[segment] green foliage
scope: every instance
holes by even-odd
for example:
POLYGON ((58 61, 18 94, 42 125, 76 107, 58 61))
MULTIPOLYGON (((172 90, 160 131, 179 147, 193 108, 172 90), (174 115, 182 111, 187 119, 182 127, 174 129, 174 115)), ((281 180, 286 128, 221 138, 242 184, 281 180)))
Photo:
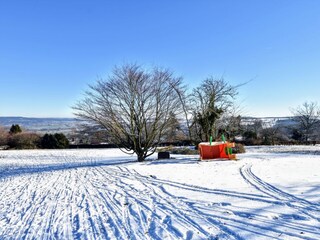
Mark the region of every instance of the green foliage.
POLYGON ((46 134, 42 137, 41 142, 41 147, 47 149, 52 149, 57 148, 58 143, 56 137, 55 139, 54 135, 50 134, 46 134))
POLYGON ((21 127, 17 124, 13 124, 11 127, 9 133, 11 134, 15 134, 23 132, 22 131, 21 127))
POLYGON ((47 149, 59 149, 68 148, 69 146, 69 142, 65 135, 61 133, 58 133, 54 134, 46 134, 42 137, 41 142, 41 147, 47 149))
POLYGON ((210 103, 211 106, 204 112, 203 113, 199 112, 196 113, 195 122, 199 124, 205 134, 205 141, 208 141, 210 137, 211 136, 215 136, 215 131, 214 127, 216 122, 219 118, 223 112, 223 110, 214 106, 214 103, 210 103))
POLYGON ((69 146, 69 142, 65 135, 62 133, 55 133, 54 136, 56 139, 58 144, 57 147, 58 148, 62 149, 63 148, 68 148, 69 146))
POLYGON ((248 130, 243 133, 244 141, 245 145, 258 145, 262 144, 262 141, 260 137, 259 139, 257 132, 256 132, 252 130, 248 130))
POLYGON ((257 133, 253 131, 249 130, 247 132, 246 130, 243 134, 243 137, 247 140, 257 139, 257 133))
POLYGON ((229 112, 233 105, 233 101, 237 94, 237 86, 233 86, 228 84, 223 78, 217 79, 211 77, 204 80, 201 85, 193 90, 191 97, 191 108, 193 116, 193 121, 191 125, 191 130, 193 137, 194 143, 206 141, 206 142, 210 140, 211 135, 215 140, 218 135, 218 128, 217 123, 221 116, 229 112))

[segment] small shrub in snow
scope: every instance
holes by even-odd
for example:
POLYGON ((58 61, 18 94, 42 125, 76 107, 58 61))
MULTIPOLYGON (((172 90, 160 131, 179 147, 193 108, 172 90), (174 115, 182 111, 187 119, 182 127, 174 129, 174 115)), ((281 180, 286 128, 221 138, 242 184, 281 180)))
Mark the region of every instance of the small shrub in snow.
POLYGON ((0 127, 0 147, 7 145, 8 139, 8 134, 7 130, 3 129, 5 128, 0 127))
POLYGON ((34 149, 38 148, 40 141, 40 137, 38 134, 32 133, 17 133, 9 137, 8 144, 9 147, 15 149, 34 149))
POLYGON ((236 143, 234 148, 232 149, 233 153, 238 153, 236 154, 241 153, 245 153, 246 151, 244 145, 239 143, 236 143))

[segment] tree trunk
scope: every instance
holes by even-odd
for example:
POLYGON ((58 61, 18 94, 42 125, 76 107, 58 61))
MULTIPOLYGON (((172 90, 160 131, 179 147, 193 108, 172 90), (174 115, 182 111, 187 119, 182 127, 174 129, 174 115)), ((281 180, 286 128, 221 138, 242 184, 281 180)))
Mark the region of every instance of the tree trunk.
POLYGON ((143 154, 138 154, 137 157, 138 162, 143 162, 145 159, 145 155, 143 154))

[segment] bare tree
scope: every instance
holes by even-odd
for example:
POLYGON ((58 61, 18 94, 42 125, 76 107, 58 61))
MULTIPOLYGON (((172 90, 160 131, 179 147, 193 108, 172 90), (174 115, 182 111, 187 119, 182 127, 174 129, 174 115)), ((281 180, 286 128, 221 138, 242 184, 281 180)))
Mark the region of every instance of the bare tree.
POLYGON ((251 122, 250 124, 244 124, 243 126, 244 130, 242 136, 243 134, 244 141, 246 145, 255 145, 262 144, 262 140, 263 124, 262 120, 258 118, 254 118, 251 122))
POLYGON ((305 142, 312 140, 312 136, 315 135, 315 131, 320 122, 320 109, 316 102, 306 102, 301 105, 303 106, 299 106, 296 108, 291 110, 294 116, 294 120, 298 123, 298 128, 297 130, 301 133, 302 137, 305 142))
POLYGON ((186 128, 181 128, 182 132, 187 136, 189 141, 193 142, 192 125, 192 119, 193 119, 192 115, 193 113, 191 99, 191 95, 187 92, 187 88, 186 86, 176 85, 178 86, 173 86, 173 88, 177 95, 180 101, 182 109, 182 117, 184 117, 186 128))
POLYGON ((217 130, 216 123, 223 113, 229 110, 233 105, 234 100, 237 94, 238 94, 237 90, 238 86, 233 86, 227 83, 223 78, 217 79, 211 77, 204 80, 202 84, 198 87, 194 89, 192 95, 193 117, 193 131, 196 135, 197 141, 209 141, 210 136, 213 136, 213 138, 217 138, 217 130))
POLYGON ((0 125, 0 146, 3 145, 7 145, 9 135, 7 130, 6 130, 2 127, 0 125))
POLYGON ((124 149, 126 153, 133 153, 137 154, 138 161, 142 161, 147 157, 153 154, 169 124, 170 113, 179 114, 181 109, 181 103, 175 89, 179 89, 181 85, 182 79, 174 77, 172 71, 155 68, 148 71, 137 65, 126 65, 118 68, 116 67, 110 77, 106 80, 100 80, 95 85, 91 85, 90 90, 86 92, 85 98, 74 106, 75 115, 83 119, 92 121, 104 127, 115 144, 124 149))
POLYGON ((276 122, 274 123, 265 123, 264 126, 261 131, 262 144, 269 145, 274 145, 278 143, 280 141, 285 139, 284 133, 283 133, 280 124, 279 126, 276 122))
POLYGON ((171 112, 170 111, 170 115, 168 119, 168 127, 164 133, 163 134, 163 138, 165 142, 170 143, 178 142, 179 140, 181 129, 180 123, 176 116, 176 115, 171 112))
POLYGON ((218 131, 223 132, 227 138, 231 141, 235 141, 235 137, 241 134, 243 129, 243 127, 241 124, 241 110, 239 106, 237 105, 233 105, 229 110, 228 112, 224 112, 221 117, 217 122, 216 126, 217 126, 218 131))
POLYGON ((91 122, 86 122, 78 126, 78 129, 74 129, 72 133, 68 135, 68 138, 72 139, 72 142, 76 144, 95 144, 110 143, 110 141, 107 130, 103 127, 101 127, 101 125, 94 124, 91 122))

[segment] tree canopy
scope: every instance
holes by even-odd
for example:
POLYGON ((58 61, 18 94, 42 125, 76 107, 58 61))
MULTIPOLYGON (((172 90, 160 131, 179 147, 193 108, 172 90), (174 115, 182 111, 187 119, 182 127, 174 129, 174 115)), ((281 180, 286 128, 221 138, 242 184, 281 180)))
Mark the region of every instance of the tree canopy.
POLYGON ((23 132, 22 131, 21 126, 20 128, 19 124, 13 124, 10 129, 9 132, 11 134, 15 134, 23 132))
POLYGON ((320 109, 317 103, 315 102, 305 102, 300 106, 296 107, 296 108, 291 110, 294 116, 294 119, 298 124, 296 131, 295 136, 296 137, 300 134, 303 141, 307 142, 311 140, 313 140, 315 134, 316 134, 315 130, 319 127, 320 121, 320 109))
POLYGON ((233 86, 229 84, 222 78, 215 78, 211 77, 204 80, 200 86, 194 89, 191 96, 191 100, 193 121, 193 126, 194 138, 200 141, 209 141, 210 136, 213 136, 214 139, 217 138, 217 130, 216 123, 219 118, 227 111, 233 106, 234 100, 237 94, 238 94, 237 89, 238 86, 233 86))
POLYGON ((115 68, 110 76, 105 80, 99 80, 96 84, 89 86, 89 90, 85 94, 85 98, 77 103, 74 107, 75 113, 78 117, 95 122, 104 127, 107 131, 112 141, 128 153, 133 153, 137 154, 138 161, 142 161, 147 157, 154 153, 156 148, 161 141, 164 134, 172 121, 168 121, 173 114, 178 114, 181 110, 181 102, 178 97, 176 89, 180 89, 182 79, 179 77, 175 77, 171 71, 155 67, 151 70, 145 69, 140 66, 135 64, 131 64, 115 68))

